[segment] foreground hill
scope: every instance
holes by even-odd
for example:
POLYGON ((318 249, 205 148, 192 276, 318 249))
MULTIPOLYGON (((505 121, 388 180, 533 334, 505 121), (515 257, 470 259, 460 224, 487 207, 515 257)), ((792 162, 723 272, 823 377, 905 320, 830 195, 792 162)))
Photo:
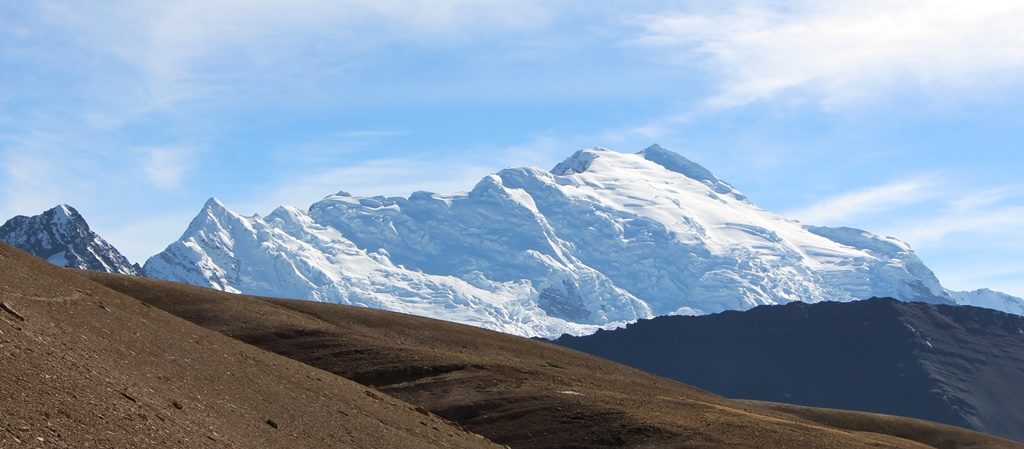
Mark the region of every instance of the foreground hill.
POLYGON ((566 336, 555 342, 731 397, 795 403, 911 416, 971 428, 1024 441, 1024 317, 981 308, 898 302, 887 298, 847 303, 792 304, 760 307, 744 312, 731 312, 699 317, 663 317, 635 323, 623 329, 578 338, 566 336))
POLYGON ((151 279, 83 272, 93 280, 200 325, 268 350, 371 386, 455 422, 498 443, 515 448, 669 447, 822 448, 866 448, 870 447, 939 448, 1023 447, 1014 443, 959 428, 892 416, 731 401, 701 390, 551 344, 457 324, 396 313, 340 305, 251 297, 151 279))
POLYGON ((237 214, 211 198, 177 241, 145 263, 146 276, 235 292, 356 305, 428 316, 528 336, 592 333, 597 328, 659 315, 711 313, 793 301, 851 300, 874 296, 943 303, 954 301, 905 242, 855 229, 806 226, 762 210, 731 185, 685 157, 655 145, 633 155, 597 148, 578 151, 549 171, 532 168, 505 169, 485 177, 467 192, 449 195, 417 192, 408 197, 355 197, 340 191, 302 210, 284 206, 265 216, 237 214))
POLYGON ((190 323, 7 246, 0 245, 0 447, 65 448, 384 448, 497 448, 491 442, 457 428, 410 405, 337 376, 245 344, 190 323))

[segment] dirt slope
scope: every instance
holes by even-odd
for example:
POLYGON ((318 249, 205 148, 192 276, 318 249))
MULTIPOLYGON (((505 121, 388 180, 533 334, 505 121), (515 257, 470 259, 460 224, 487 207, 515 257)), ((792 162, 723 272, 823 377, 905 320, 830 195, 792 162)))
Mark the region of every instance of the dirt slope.
POLYGON ((369 385, 456 422, 496 442, 518 448, 649 447, 847 448, 888 447, 919 448, 1019 448, 1023 446, 963 429, 888 416, 813 410, 805 414, 803 408, 782 408, 728 400, 694 388, 555 345, 441 321, 381 311, 309 302, 256 298, 149 279, 89 273, 89 278, 201 325, 252 344, 369 385))
POLYGON ((0 447, 139 448, 143 447, 214 448, 439 448, 485 448, 498 447, 476 435, 459 430, 440 419, 417 411, 413 406, 334 375, 254 347, 200 327, 28 255, 0 243, 0 447))

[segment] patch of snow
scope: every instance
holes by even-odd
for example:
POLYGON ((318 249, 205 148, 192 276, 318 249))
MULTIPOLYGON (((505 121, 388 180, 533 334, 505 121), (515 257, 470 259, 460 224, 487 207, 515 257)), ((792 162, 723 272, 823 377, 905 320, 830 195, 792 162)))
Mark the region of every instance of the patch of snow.
POLYGON ((949 291, 949 293, 959 305, 964 305, 987 308, 1018 315, 1024 315, 1024 299, 988 289, 981 289, 972 291, 949 291))

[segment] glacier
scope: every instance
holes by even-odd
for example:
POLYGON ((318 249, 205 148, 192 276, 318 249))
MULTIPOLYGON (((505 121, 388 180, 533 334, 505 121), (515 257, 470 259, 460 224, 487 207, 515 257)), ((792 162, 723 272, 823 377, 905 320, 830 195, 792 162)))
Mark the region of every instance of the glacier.
POLYGON ((330 302, 388 310, 454 321, 519 335, 553 335, 563 333, 589 333, 598 328, 552 318, 538 312, 530 302, 531 287, 523 281, 504 282, 428 274, 392 263, 385 250, 368 251, 357 247, 336 229, 316 223, 307 213, 291 207, 280 207, 264 218, 257 215, 247 217, 231 212, 215 199, 210 199, 182 237, 146 262, 144 269, 147 276, 209 287, 229 292, 330 302))
POLYGON ((306 211, 282 206, 265 217, 239 215, 211 198, 178 241, 145 262, 145 275, 236 292, 351 304, 429 316, 526 336, 576 335, 658 315, 712 313, 794 301, 847 301, 883 295, 903 300, 954 304, 954 299, 904 242, 855 229, 808 226, 758 208, 740 191, 695 162, 654 144, 636 154, 597 148, 578 151, 549 171, 532 168, 509 168, 485 177, 468 192, 453 194, 416 192, 407 197, 356 197, 341 191, 311 205, 306 211))

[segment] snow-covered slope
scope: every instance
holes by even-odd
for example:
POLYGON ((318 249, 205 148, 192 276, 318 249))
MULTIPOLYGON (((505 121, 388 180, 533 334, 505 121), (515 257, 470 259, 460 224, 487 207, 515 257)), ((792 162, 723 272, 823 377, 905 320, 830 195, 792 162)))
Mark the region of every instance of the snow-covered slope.
POLYGON ((74 208, 62 204, 35 216, 17 216, 7 221, 0 229, 0 239, 25 251, 59 266, 122 274, 139 274, 139 267, 134 265, 115 248, 91 230, 85 220, 74 208))
POLYGON ((427 274, 397 266, 390 261, 385 250, 366 251, 357 247, 335 229, 314 222, 308 214, 294 208, 280 207, 265 218, 259 216, 245 217, 229 211, 217 199, 210 199, 190 225, 184 236, 161 253, 148 260, 144 268, 147 276, 178 281, 233 292, 340 303, 390 310, 466 323, 515 334, 538 335, 576 334, 591 332, 598 327, 577 324, 547 316, 536 307, 530 286, 523 281, 495 282, 482 278, 461 278, 427 274))
POLYGON ((948 291, 957 304, 994 309, 1008 313, 1019 315, 1024 315, 1024 299, 988 289, 979 289, 972 291, 948 291))
POLYGON ((952 303, 952 299, 905 243, 854 229, 811 227, 773 215, 755 206, 735 188, 692 161, 655 145, 633 155, 595 148, 577 152, 549 172, 531 168, 506 169, 486 177, 467 193, 448 195, 417 192, 408 197, 356 197, 340 192, 312 205, 307 212, 281 207, 267 217, 241 217, 211 199, 180 240, 146 262, 145 273, 150 276, 241 292, 364 305, 453 320, 525 335, 578 333, 654 315, 706 313, 793 301, 851 300, 885 295, 906 300, 952 303))
POLYGON ((394 262, 439 274, 462 276, 475 272, 494 280, 526 279, 540 291, 563 286, 550 280, 553 273, 594 273, 584 279, 572 278, 573 283, 590 291, 583 297, 573 297, 571 289, 552 292, 568 301, 544 309, 550 314, 574 320, 602 319, 609 309, 586 303, 587 296, 613 297, 623 290, 647 303, 655 314, 708 313, 790 301, 850 300, 880 295, 935 302, 950 302, 936 278, 902 242, 850 229, 809 228, 759 209, 728 184, 681 156, 655 146, 634 155, 599 149, 579 151, 549 173, 529 168, 504 170, 483 180, 467 195, 441 197, 421 192, 406 198, 355 198, 339 194, 312 205, 309 213, 315 220, 337 229, 361 248, 386 250, 394 262))

